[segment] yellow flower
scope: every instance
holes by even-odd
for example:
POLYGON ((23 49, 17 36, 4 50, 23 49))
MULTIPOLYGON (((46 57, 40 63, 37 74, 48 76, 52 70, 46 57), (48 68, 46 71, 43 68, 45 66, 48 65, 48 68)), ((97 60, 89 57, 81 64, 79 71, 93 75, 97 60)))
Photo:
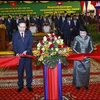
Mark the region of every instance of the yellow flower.
POLYGON ((72 52, 72 49, 69 47, 67 47, 66 50, 66 52, 72 52))
POLYGON ((48 35, 49 36, 51 36, 50 32, 48 35))
POLYGON ((39 56, 40 55, 40 51, 39 50, 35 50, 31 52, 35 55, 33 56, 39 56))
POLYGON ((44 45, 45 50, 49 50, 49 49, 48 45, 44 45))
POLYGON ((44 57, 42 56, 39 56, 41 57, 37 60, 42 61, 43 61, 44 57))
POLYGON ((46 49, 44 47, 40 49, 43 51, 46 49))
POLYGON ((57 52, 52 52, 51 55, 55 55, 56 53, 57 52))
POLYGON ((50 53, 46 52, 42 55, 45 57, 49 56, 49 54, 50 53))

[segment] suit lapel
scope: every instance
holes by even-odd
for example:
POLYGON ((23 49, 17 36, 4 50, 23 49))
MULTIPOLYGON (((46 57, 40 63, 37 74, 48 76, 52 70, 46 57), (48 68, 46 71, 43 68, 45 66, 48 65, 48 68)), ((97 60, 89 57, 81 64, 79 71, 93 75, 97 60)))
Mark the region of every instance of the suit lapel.
POLYGON ((25 30, 24 38, 24 42, 25 42, 27 38, 27 34, 25 30))

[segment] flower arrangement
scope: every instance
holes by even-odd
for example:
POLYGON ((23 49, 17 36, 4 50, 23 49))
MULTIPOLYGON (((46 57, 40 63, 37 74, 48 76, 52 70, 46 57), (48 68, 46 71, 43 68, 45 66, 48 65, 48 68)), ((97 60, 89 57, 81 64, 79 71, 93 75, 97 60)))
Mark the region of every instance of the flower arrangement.
POLYGON ((57 34, 52 33, 50 34, 46 34, 43 38, 43 40, 39 41, 39 43, 37 45, 37 49, 35 50, 33 50, 33 55, 36 56, 37 56, 39 62, 41 62, 45 65, 50 68, 54 68, 59 61, 65 65, 67 64, 66 56, 68 56, 71 49, 68 47, 66 47, 63 41, 64 40, 60 38, 62 37, 55 35, 57 34))
POLYGON ((6 29, 6 26, 4 24, 0 24, 0 28, 2 29, 6 29))

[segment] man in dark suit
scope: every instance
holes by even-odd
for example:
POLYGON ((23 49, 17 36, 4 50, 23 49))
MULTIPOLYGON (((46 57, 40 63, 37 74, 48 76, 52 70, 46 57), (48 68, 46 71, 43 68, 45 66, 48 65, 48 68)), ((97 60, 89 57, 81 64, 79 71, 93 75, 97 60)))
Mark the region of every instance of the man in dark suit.
POLYGON ((65 45, 68 45, 66 46, 71 47, 72 35, 73 25, 73 21, 71 20, 71 16, 69 15, 68 14, 67 19, 65 19, 61 27, 61 34, 65 35, 64 36, 64 41, 65 45))
POLYGON ((60 13, 57 13, 57 16, 56 16, 54 21, 56 29, 57 29, 57 35, 60 36, 61 36, 61 20, 62 22, 60 13))
POLYGON ((79 33, 79 25, 80 27, 79 18, 78 20, 76 15, 73 15, 73 20, 72 18, 73 23, 73 27, 72 36, 72 42, 74 38, 74 37, 78 35, 79 33))
MULTIPOLYGON (((26 24, 24 20, 20 20, 18 24, 18 31, 17 31, 14 33, 13 34, 12 42, 13 48, 14 51, 16 56, 19 56, 21 54, 25 54, 23 55, 29 54, 27 55, 32 55, 32 46, 33 42, 32 33, 28 30, 26 30, 26 24)), ((32 88, 32 59, 24 57, 21 57, 18 67, 18 87, 19 87, 17 91, 18 92, 20 92, 23 88, 24 84, 23 80, 24 72, 24 66, 26 70, 26 84, 27 88, 29 91, 33 91, 32 88)))
POLYGON ((12 41, 12 37, 13 29, 13 20, 11 16, 9 14, 8 17, 5 22, 5 24, 7 28, 7 37, 9 41, 12 41))

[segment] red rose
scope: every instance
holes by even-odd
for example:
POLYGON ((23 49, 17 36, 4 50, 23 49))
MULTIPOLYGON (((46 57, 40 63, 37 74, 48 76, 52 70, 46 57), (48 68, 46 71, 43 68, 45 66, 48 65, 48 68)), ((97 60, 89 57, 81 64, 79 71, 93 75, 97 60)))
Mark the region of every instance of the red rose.
POLYGON ((52 37, 56 36, 54 35, 56 34, 51 34, 52 37))
POLYGON ((40 42, 43 46, 44 44, 42 40, 41 39, 40 42))
POLYGON ((39 40, 40 44, 42 41, 43 40, 39 40))
POLYGON ((40 54, 41 53, 44 51, 40 50, 40 54))
POLYGON ((56 37, 58 38, 57 34, 56 37))
POLYGON ((50 41, 50 39, 51 38, 47 37, 47 41, 50 41))
POLYGON ((52 38, 52 41, 54 41, 54 38, 52 38))
POLYGON ((46 34, 46 38, 47 37, 50 35, 46 34))
POLYGON ((54 45, 52 43, 49 47, 50 49, 54 47, 54 45))
POLYGON ((58 45, 58 48, 62 48, 64 46, 62 45, 58 45))

